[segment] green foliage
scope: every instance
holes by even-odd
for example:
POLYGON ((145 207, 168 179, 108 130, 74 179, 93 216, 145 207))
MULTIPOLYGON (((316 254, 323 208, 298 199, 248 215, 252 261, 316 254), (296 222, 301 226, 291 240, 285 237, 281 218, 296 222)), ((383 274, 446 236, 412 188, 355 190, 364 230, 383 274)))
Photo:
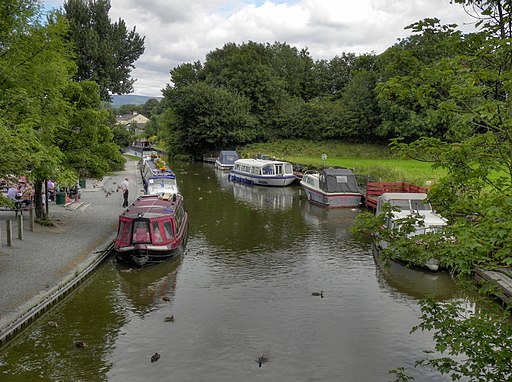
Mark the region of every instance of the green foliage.
POLYGON ((76 59, 78 70, 75 76, 75 80, 80 81, 89 80, 97 82, 100 87, 101 98, 106 101, 110 101, 110 93, 123 94, 132 92, 134 80, 129 77, 134 63, 144 53, 144 38, 139 36, 135 31, 135 27, 131 30, 127 29, 125 22, 121 19, 113 23, 108 16, 110 5, 110 0, 67 0, 64 4, 64 15, 68 19, 70 28, 68 38, 76 45, 76 59))
POLYGON ((117 145, 119 149, 122 149, 131 145, 134 140, 134 136, 125 127, 121 125, 116 125, 112 128, 113 138, 113 142, 117 145))
POLYGON ((499 382, 511 380, 512 376, 512 366, 510 362, 512 358, 512 327, 509 314, 505 313, 500 316, 493 316, 478 309, 474 312, 468 309, 466 304, 456 301, 442 303, 429 299, 422 302, 421 306, 422 314, 420 318, 421 323, 413 328, 413 332, 420 330, 432 332, 436 343, 435 352, 428 351, 429 358, 417 362, 417 366, 429 367, 437 370, 442 374, 449 375, 452 380, 466 380, 470 382, 491 381, 499 382))
POLYGON ((226 147, 235 147, 254 140, 259 136, 255 126, 255 121, 249 112, 249 103, 246 98, 232 93, 225 89, 214 88, 202 83, 197 83, 178 89, 166 91, 166 95, 173 104, 176 120, 175 132, 177 137, 177 143, 182 149, 198 158, 206 151, 217 150, 226 147))

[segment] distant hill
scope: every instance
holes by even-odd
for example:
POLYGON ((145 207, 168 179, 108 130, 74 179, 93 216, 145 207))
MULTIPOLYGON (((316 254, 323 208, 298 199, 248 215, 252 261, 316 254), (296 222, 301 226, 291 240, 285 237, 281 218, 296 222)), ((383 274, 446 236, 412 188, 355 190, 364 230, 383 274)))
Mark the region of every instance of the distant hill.
POLYGON ((116 108, 120 106, 129 104, 130 105, 140 105, 144 104, 150 99, 156 99, 160 100, 164 97, 156 97, 137 95, 112 95, 112 107, 116 108))

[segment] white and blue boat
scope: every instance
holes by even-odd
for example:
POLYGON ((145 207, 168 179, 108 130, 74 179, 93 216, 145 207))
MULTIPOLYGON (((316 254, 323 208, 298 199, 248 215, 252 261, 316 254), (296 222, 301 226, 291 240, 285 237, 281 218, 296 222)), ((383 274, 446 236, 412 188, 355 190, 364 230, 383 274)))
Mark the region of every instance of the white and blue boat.
POLYGON ((252 159, 238 159, 235 163, 232 169, 230 170, 228 178, 231 181, 252 185, 283 187, 290 185, 297 179, 293 172, 293 166, 287 162, 274 160, 252 159))
POLYGON ((140 169, 144 187, 144 193, 147 195, 179 194, 176 176, 174 172, 170 169, 166 163, 157 156, 154 155, 150 157, 148 156, 143 157, 140 169))

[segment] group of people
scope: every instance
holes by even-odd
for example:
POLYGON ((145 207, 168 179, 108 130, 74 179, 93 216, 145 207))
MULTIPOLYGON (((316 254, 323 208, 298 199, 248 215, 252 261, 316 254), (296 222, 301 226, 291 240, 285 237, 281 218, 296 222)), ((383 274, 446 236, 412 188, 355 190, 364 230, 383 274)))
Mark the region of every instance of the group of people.
POLYGON ((12 183, 8 186, 7 191, 7 197, 13 201, 16 209, 24 207, 29 207, 32 203, 34 191, 31 185, 24 180, 21 180, 18 184, 12 183))

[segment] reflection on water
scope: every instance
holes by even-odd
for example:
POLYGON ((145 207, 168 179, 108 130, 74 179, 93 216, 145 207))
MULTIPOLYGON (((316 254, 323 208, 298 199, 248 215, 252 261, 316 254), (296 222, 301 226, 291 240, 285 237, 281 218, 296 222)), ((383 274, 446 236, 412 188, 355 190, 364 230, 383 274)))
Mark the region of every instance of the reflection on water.
POLYGON ((403 268, 381 268, 373 259, 370 243, 355 239, 350 230, 359 209, 329 209, 311 204, 297 196, 293 187, 274 191, 260 187, 251 188, 223 182, 222 172, 217 173, 212 166, 195 163, 176 165, 180 190, 184 195, 190 222, 190 233, 185 256, 157 266, 130 271, 109 261, 75 293, 19 336, 0 356, 0 372, 12 381, 129 381, 357 381, 372 382, 391 380, 388 370, 403 366, 411 368, 415 381, 446 381, 429 370, 415 369, 414 364, 433 343, 428 333, 409 333, 421 314, 416 300, 433 292, 439 299, 448 299, 456 293, 452 280, 403 268), (73 345, 76 340, 84 340, 89 346, 80 350, 73 345), (324 290, 324 298, 313 296, 311 292, 324 290), (259 367, 257 360, 262 355, 269 359, 259 367), (162 357, 151 364, 151 356, 157 352, 162 357), (51 320, 59 324, 57 331, 46 323, 51 320), (172 315, 175 321, 165 320, 172 315))
POLYGON ((377 247, 373 246, 372 251, 376 262, 378 266, 376 273, 377 278, 382 286, 387 289, 392 293, 405 294, 415 299, 420 299, 428 297, 432 297, 438 300, 447 300, 456 298, 457 289, 455 280, 448 272, 432 272, 427 270, 416 268, 411 268, 397 263, 393 261, 383 262, 380 259, 377 247))
POLYGON ((181 255, 164 263, 145 268, 129 267, 123 264, 117 264, 120 289, 122 294, 126 299, 127 303, 134 312, 142 316, 146 315, 160 305, 164 299, 172 299, 175 293, 178 269, 181 263, 181 255))
POLYGON ((292 207, 294 198, 298 198, 298 187, 291 186, 285 187, 272 187, 254 186, 242 184, 235 182, 230 182, 228 179, 228 172, 216 169, 215 172, 222 190, 225 192, 232 192, 235 199, 245 203, 252 208, 263 210, 288 209, 292 207))

